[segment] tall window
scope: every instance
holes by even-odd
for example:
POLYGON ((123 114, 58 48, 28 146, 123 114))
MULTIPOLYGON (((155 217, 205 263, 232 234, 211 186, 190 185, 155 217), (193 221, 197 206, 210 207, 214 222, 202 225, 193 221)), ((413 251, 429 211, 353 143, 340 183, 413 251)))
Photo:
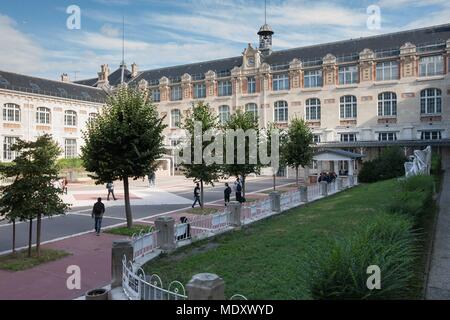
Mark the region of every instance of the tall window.
POLYGON ((272 82, 273 84, 273 91, 289 90, 289 76, 286 74, 277 74, 279 75, 274 75, 273 78, 272 82))
POLYGON ((158 89, 152 89, 151 92, 152 101, 155 102, 160 102, 160 90, 158 89))
POLYGON ((206 84, 204 83, 195 83, 194 86, 194 99, 198 99, 205 98, 206 96, 206 84))
POLYGON ((421 57, 419 63, 419 76, 422 77, 430 76, 441 75, 444 73, 444 61, 443 56, 439 55, 440 56, 421 57))
POLYGON ((223 81, 219 81, 218 84, 218 95, 221 96, 231 96, 232 94, 232 84, 230 80, 225 80, 223 81))
POLYGON ((341 134, 340 137, 341 142, 353 142, 357 141, 357 139, 356 134, 350 133, 352 134, 341 134))
POLYGON ((385 132, 383 133, 379 133, 379 141, 396 141, 397 139, 397 134, 394 132, 385 132))
POLYGON ((247 80, 247 93, 249 94, 256 93, 256 78, 254 77, 248 77, 247 80))
POLYGON ((172 86, 171 89, 171 101, 177 101, 182 100, 182 87, 180 86, 172 86))
POLYGON ((339 84, 351 84, 358 83, 359 79, 358 66, 341 66, 343 67, 339 67, 339 84))
POLYGON ((385 93, 380 93, 378 96, 378 116, 396 116, 397 114, 397 98, 396 93, 392 92, 383 92, 385 93))
POLYGON ((5 121, 16 122, 20 122, 20 117, 21 115, 20 110, 20 106, 16 104, 10 103, 6 103, 3 108, 3 120, 5 121))
POLYGON ((442 136, 441 131, 423 131, 421 134, 421 140, 441 140, 442 138, 442 136))
POLYGON ((171 111, 171 127, 174 128, 179 128, 181 124, 181 113, 179 109, 175 109, 171 111))
POLYGON ((64 121, 65 126, 77 126, 77 114, 75 111, 71 110, 67 110, 66 112, 65 110, 64 121))
POLYGON ((246 112, 252 115, 253 119, 256 121, 258 118, 258 108, 257 104, 253 103, 248 103, 250 104, 246 104, 245 108, 245 112, 246 112))
POLYGON ((16 157, 16 152, 11 150, 11 147, 16 143, 17 139, 17 137, 13 137, 7 136, 8 137, 4 137, 3 146, 3 160, 10 161, 14 160, 16 157))
POLYGON ((316 98, 306 99, 306 120, 320 120, 321 116, 321 103, 319 99, 316 98))
POLYGON ((321 87, 322 85, 322 70, 318 69, 319 70, 313 70, 305 71, 304 76, 304 88, 321 87))
POLYGON ((321 135, 319 134, 315 134, 314 136, 313 134, 313 139, 314 143, 319 144, 317 143, 321 143, 321 135))
POLYGON ((229 106, 225 105, 221 106, 219 106, 219 122, 222 124, 224 124, 229 121, 230 117, 230 110, 229 106))
POLYGON ((274 112, 274 121, 277 122, 288 122, 288 103, 285 101, 277 101, 276 103, 275 101, 274 112))
POLYGON ((379 81, 395 80, 399 79, 399 63, 396 61, 385 61, 387 62, 383 62, 377 63, 376 68, 376 80, 379 81))
POLYGON ((68 159, 72 158, 76 158, 78 157, 77 148, 77 143, 76 139, 65 139, 65 158, 68 159))
POLYGON ((352 118, 356 118, 357 116, 357 99, 356 97, 351 95, 347 95, 340 98, 340 118, 345 119, 352 118))
POLYGON ((39 124, 50 124, 50 120, 51 112, 49 108, 43 107, 39 107, 37 108, 36 117, 36 123, 39 124))
POLYGON ((421 114, 438 114, 442 112, 442 102, 441 89, 431 88, 430 89, 426 89, 421 91, 421 114))

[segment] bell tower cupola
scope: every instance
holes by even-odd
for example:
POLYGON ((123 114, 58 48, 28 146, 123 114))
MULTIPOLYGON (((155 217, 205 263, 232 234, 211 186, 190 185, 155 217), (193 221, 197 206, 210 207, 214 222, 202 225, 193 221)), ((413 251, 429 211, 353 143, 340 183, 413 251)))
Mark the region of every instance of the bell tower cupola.
POLYGON ((272 37, 274 33, 274 32, 271 27, 267 24, 267 1, 265 1, 265 22, 263 26, 260 29, 258 33, 259 37, 259 49, 263 55, 270 55, 272 51, 272 37))

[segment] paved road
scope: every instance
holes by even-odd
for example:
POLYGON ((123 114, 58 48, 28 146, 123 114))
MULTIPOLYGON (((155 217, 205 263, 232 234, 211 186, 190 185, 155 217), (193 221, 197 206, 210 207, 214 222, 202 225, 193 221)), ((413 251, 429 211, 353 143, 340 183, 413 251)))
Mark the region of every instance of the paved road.
MULTIPOLYGON (((91 207, 73 207, 70 213, 64 216, 59 216, 43 220, 42 227, 42 241, 46 242, 92 231, 93 227, 93 223, 90 214, 91 207)), ((183 204, 174 204, 142 205, 137 206, 132 204, 133 217, 136 220, 166 213, 187 207, 192 200, 193 186, 192 182, 179 177, 167 179, 158 183, 158 189, 167 191, 174 195, 187 199, 183 204)), ((125 223, 125 219, 124 208, 122 204, 116 202, 117 206, 108 208, 105 216, 103 220, 103 226, 106 227, 125 223)), ((247 180, 247 193, 249 193, 271 188, 273 184, 272 177, 260 177, 247 180)), ((4 222, 0 222, 0 253, 5 252, 11 249, 12 227, 4 222)), ((16 230, 16 245, 18 248, 27 246, 28 231, 29 225, 27 222, 17 223, 16 230)), ((223 182, 213 187, 208 186, 205 190, 205 202, 221 201, 223 198, 223 182)), ((81 185, 79 186, 71 185, 71 191, 81 191, 92 192, 92 190, 103 193, 105 190, 104 186, 89 186, 81 185)), ((135 181, 130 191, 146 189, 149 193, 146 183, 141 181, 135 181)), ((279 178, 276 182, 278 186, 294 182, 293 179, 279 178)), ((116 192, 120 192, 121 188, 117 182, 116 187, 116 192)), ((35 222, 34 224, 34 236, 35 234, 35 222)))

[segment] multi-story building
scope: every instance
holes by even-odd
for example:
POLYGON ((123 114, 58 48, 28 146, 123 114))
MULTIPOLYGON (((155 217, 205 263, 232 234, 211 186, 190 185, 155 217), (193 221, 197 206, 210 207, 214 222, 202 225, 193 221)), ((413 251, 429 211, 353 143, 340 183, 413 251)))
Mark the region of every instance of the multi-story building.
MULTIPOLYGON (((436 150, 450 147, 450 24, 388 34, 278 51, 272 51, 273 30, 266 23, 258 33, 260 39, 258 49, 248 45, 241 56, 139 72, 136 64, 132 64, 132 70, 124 69, 124 82, 148 90, 167 124, 166 143, 169 149, 177 145, 185 136, 179 125, 188 116, 192 104, 201 100, 208 103, 223 123, 238 109, 253 113, 262 128, 272 121, 283 129, 293 117, 304 118, 312 129, 318 147, 339 148, 363 154, 369 159, 377 155, 382 148, 393 145, 400 145, 408 155, 416 148, 428 145, 436 146, 436 150)), ((74 88, 85 88, 89 86, 107 91, 121 83, 121 68, 109 75, 108 65, 104 65, 98 77, 71 84, 74 88)), ((81 107, 87 108, 98 104, 77 100, 81 107)), ((66 139, 66 131, 60 131, 58 139, 66 139)), ((23 130, 35 124, 22 122, 23 130)), ((338 164, 343 168, 329 168, 334 170, 345 169, 345 162, 338 164)), ((10 103, 1 95, 2 105, 10 103)), ((4 124, 2 136, 9 135, 4 124)), ((39 104, 33 103, 33 107, 37 108, 39 104)), ((28 105, 25 99, 21 104, 28 105)))

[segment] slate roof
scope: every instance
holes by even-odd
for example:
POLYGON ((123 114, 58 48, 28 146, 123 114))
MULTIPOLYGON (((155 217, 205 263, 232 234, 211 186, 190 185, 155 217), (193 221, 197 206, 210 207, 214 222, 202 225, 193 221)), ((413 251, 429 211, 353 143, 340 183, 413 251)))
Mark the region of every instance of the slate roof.
POLYGON ((107 94, 104 90, 84 85, 63 82, 28 76, 4 71, 0 71, 0 88, 38 94, 58 97, 76 100, 81 100, 102 103, 106 101, 107 94))
POLYGON ((347 151, 339 149, 335 149, 325 148, 317 152, 315 155, 317 155, 325 153, 330 153, 342 156, 348 158, 354 159, 358 159, 366 156, 364 156, 364 155, 347 151))
MULTIPOLYGON (((119 67, 119 68, 109 75, 108 79, 111 86, 116 86, 120 84, 121 82, 121 67, 119 67)), ((99 78, 93 78, 89 79, 76 81, 74 83, 83 85, 92 86, 96 86, 98 79, 99 78)), ((127 82, 131 81, 131 71, 129 70, 125 67, 124 76, 124 81, 127 82)))

